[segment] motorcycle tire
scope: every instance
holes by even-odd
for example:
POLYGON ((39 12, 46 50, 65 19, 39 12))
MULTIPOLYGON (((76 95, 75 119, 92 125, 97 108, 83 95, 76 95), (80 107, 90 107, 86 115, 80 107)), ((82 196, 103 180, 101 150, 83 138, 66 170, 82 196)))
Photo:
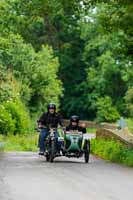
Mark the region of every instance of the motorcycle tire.
POLYGON ((52 140, 51 143, 50 151, 49 158, 49 162, 53 162, 55 155, 55 140, 52 140))
POLYGON ((85 140, 85 143, 84 146, 85 144, 84 149, 84 155, 85 163, 88 163, 89 162, 90 148, 90 140, 85 140))

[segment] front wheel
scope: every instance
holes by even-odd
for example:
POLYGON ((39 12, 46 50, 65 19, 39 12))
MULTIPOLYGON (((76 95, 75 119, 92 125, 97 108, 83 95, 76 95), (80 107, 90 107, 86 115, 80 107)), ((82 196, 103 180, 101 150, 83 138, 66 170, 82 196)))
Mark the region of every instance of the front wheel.
POLYGON ((55 155, 55 140, 52 140, 51 143, 50 151, 49 158, 49 162, 53 162, 55 155))
POLYGON ((90 140, 85 140, 84 149, 84 155, 85 163, 88 163, 89 162, 90 148, 90 140))
POLYGON ((46 161, 49 162, 49 155, 47 153, 46 157, 46 161))

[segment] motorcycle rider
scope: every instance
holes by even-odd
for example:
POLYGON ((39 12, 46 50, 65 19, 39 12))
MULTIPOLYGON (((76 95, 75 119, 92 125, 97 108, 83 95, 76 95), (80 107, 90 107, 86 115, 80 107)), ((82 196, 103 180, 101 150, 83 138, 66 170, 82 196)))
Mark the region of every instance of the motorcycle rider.
POLYGON ((75 115, 71 116, 70 120, 70 124, 66 127, 66 131, 75 131, 76 130, 85 134, 86 132, 86 128, 84 124, 81 126, 79 126, 79 116, 75 115))
MULTIPOLYGON (((63 120, 61 114, 56 112, 56 105, 53 103, 49 103, 47 108, 47 112, 43 113, 39 120, 38 121, 38 127, 42 129, 41 130, 39 137, 39 146, 40 150, 39 155, 44 155, 45 149, 45 142, 44 142, 49 133, 49 128, 57 128, 59 124, 62 128, 63 126, 63 120)), ((58 134, 56 130, 55 135, 56 140, 57 138, 57 144, 58 142, 58 134)))

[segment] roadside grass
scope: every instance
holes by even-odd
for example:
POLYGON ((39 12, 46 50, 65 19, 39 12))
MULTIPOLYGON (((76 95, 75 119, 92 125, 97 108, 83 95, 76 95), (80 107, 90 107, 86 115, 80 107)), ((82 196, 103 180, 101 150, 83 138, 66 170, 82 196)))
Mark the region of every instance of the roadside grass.
POLYGON ((4 136, 0 135, 0 151, 3 151, 5 146, 4 139, 3 141, 3 137, 4 136))
POLYGON ((117 163, 121 163, 131 167, 133 167, 133 149, 129 149, 129 148, 124 146, 119 142, 115 140, 99 139, 95 139, 91 140, 91 152, 96 155, 106 160, 117 163))
POLYGON ((13 136, 15 135, 4 136, 0 135, 0 143, 2 144, 0 150, 3 151, 31 151, 36 152, 38 148, 37 149, 38 135, 36 134, 33 134, 29 135, 17 135, 13 136))

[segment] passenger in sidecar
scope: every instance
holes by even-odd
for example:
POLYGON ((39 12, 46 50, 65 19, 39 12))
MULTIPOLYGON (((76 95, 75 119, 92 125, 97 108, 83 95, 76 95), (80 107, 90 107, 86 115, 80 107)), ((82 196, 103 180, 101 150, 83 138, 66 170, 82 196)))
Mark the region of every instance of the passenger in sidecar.
POLYGON ((76 131, 81 132, 84 134, 86 133, 86 127, 79 126, 79 117, 76 115, 72 115, 74 116, 71 116, 69 125, 66 127, 66 132, 72 131, 76 131))

